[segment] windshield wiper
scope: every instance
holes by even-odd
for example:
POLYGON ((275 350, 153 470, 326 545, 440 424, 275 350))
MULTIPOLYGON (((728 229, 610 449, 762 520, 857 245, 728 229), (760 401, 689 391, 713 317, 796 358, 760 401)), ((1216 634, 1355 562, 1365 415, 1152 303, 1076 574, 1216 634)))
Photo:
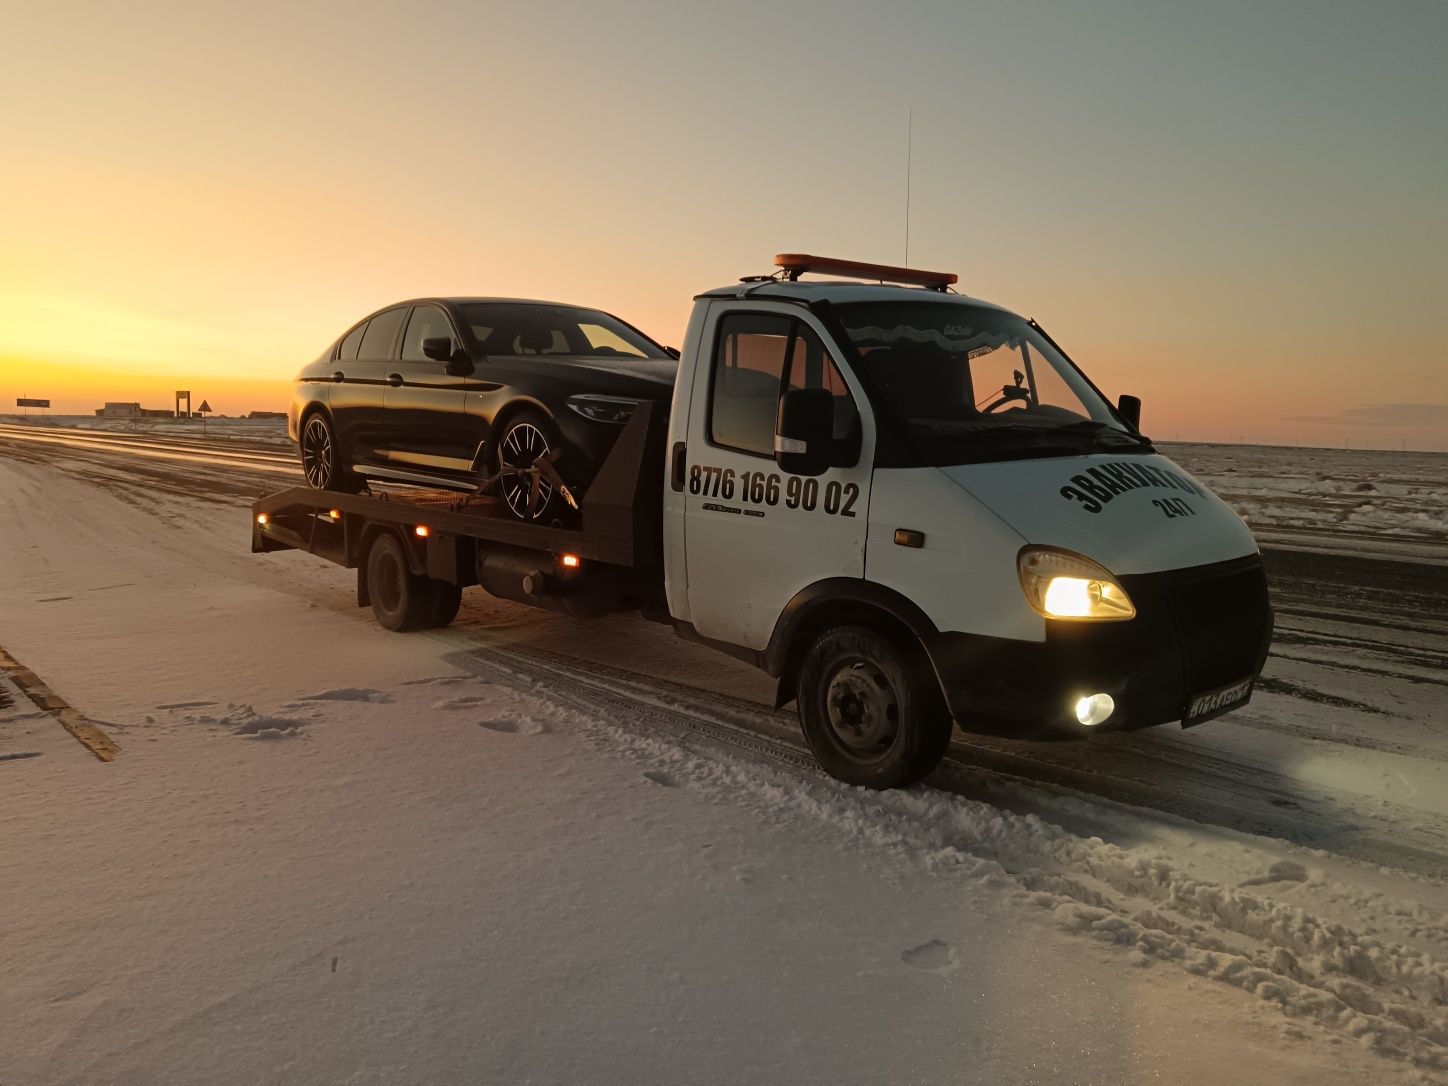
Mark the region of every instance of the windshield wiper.
POLYGON ((1125 431, 1108 423, 1092 419, 1087 419, 1058 428, 1058 429, 1075 433, 1086 433, 1099 443, 1109 447, 1136 446, 1150 447, 1150 441, 1143 436, 1125 431))

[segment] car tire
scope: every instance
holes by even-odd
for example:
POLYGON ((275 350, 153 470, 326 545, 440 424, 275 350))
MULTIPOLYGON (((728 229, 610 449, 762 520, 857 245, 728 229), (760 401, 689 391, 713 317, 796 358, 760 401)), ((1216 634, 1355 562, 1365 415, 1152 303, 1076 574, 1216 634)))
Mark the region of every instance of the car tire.
POLYGON ((530 517, 527 507, 532 476, 526 471, 538 458, 556 453, 562 446, 562 437, 553 421, 540 411, 529 409, 513 414, 505 424, 495 443, 492 460, 497 474, 497 493, 509 515, 521 521, 547 524, 561 518, 566 503, 554 486, 544 480, 539 481, 541 501, 530 517))
POLYGON ((394 534, 382 534, 375 539, 367 553, 367 589, 374 615, 383 627, 394 632, 404 632, 434 626, 438 610, 436 580, 411 572, 403 545, 394 534))
POLYGON ((877 631, 855 625, 824 630, 809 646, 801 664, 798 681, 798 706, 804 735, 818 762, 830 775, 847 783, 877 790, 913 784, 928 775, 942 760, 952 733, 952 721, 925 663, 877 631))
POLYGON ((364 481, 343 462, 340 449, 330 417, 323 411, 317 410, 306 416, 302 423, 298 444, 303 473, 309 487, 316 490, 328 490, 346 493, 356 493, 362 489, 364 481))

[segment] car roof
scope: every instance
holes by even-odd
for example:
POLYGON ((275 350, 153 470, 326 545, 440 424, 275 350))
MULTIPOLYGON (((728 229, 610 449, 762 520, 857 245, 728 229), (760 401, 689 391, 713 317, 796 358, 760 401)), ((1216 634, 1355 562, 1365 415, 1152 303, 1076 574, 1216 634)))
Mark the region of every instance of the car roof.
POLYGON ((481 296, 433 296, 435 297, 416 298, 397 302, 384 307, 388 309, 404 305, 433 304, 456 305, 478 303, 516 305, 532 305, 585 310, 601 312, 598 307, 546 300, 505 297, 481 296))
POLYGON ((795 281, 770 279, 759 281, 743 281, 714 289, 696 296, 700 298, 757 298, 801 302, 827 301, 838 304, 852 302, 915 302, 929 304, 968 304, 1011 313, 1002 306, 952 291, 946 292, 919 287, 848 281, 795 281))

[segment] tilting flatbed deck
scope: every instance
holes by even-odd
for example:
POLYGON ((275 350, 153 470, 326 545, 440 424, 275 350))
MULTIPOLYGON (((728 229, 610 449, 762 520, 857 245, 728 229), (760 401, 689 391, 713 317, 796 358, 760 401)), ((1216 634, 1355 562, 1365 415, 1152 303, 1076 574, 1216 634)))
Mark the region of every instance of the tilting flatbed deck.
POLYGON ((358 495, 296 487, 258 498, 252 505, 252 551, 258 553, 296 549, 359 571, 358 599, 365 606, 370 596, 365 567, 368 551, 380 534, 398 539, 412 574, 458 588, 480 583, 499 596, 553 604, 572 613, 598 611, 626 599, 648 600, 662 595, 661 487, 667 408, 642 402, 627 423, 584 498, 573 524, 541 524, 517 520, 496 498, 432 490, 393 488, 358 495))

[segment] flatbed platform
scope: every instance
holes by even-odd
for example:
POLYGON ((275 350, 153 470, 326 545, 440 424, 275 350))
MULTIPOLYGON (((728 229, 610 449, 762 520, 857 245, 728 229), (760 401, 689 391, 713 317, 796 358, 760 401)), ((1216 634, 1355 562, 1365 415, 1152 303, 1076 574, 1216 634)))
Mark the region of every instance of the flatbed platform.
MULTIPOLYGON (((428 565, 434 565, 433 553, 460 542, 493 544, 556 554, 566 553, 611 566, 638 569, 658 566, 662 559, 660 489, 663 483, 667 406, 645 402, 638 405, 589 488, 571 526, 518 521, 496 497, 384 484, 361 495, 296 487, 260 497, 252 504, 252 552, 298 549, 355 569, 370 532, 386 525, 426 548, 428 565)), ((467 557, 459 549, 454 562, 467 557)))

